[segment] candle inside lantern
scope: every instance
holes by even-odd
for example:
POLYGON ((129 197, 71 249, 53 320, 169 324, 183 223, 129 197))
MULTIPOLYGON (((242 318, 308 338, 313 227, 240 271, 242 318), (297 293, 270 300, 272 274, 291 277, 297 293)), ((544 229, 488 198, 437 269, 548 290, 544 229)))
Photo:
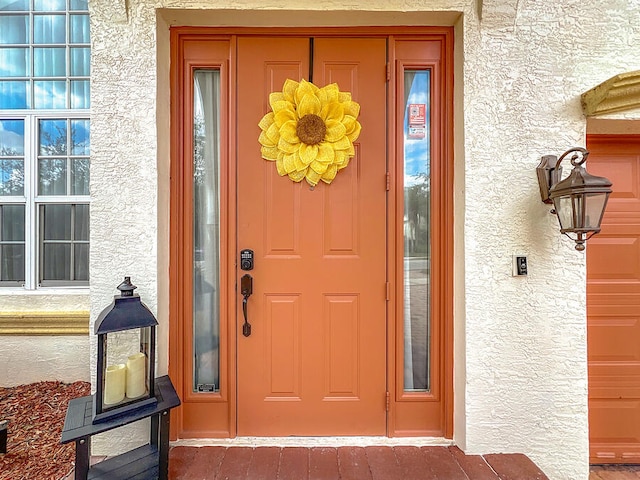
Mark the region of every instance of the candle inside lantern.
POLYGON ((128 357, 126 372, 126 396, 129 398, 136 398, 146 394, 146 384, 145 380, 146 366, 146 356, 143 352, 139 352, 128 357))
POLYGON ((118 403, 124 399, 125 393, 125 380, 126 364, 118 364, 114 365, 108 366, 106 370, 104 390, 104 404, 109 405, 118 403))

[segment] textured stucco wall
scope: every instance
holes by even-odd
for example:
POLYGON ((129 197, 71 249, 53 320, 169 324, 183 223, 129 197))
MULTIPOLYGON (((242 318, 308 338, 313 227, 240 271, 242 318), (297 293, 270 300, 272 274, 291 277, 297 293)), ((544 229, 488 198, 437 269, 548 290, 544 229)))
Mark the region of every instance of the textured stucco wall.
MULTIPOLYGON (((587 479, 588 463, 585 274, 585 255, 574 250, 570 241, 559 234, 556 220, 540 201, 534 170, 541 154, 559 154, 573 145, 583 145, 586 125, 580 106, 580 94, 618 73, 640 69, 640 7, 635 0, 542 2, 531 0, 438 1, 380 0, 348 3, 326 0, 310 3, 298 0, 192 2, 186 1, 92 0, 92 146, 91 319, 109 302, 123 275, 131 275, 143 299, 159 318, 159 373, 167 372, 167 217, 168 153, 166 23, 156 26, 156 8, 211 9, 227 10, 199 16, 202 25, 218 21, 246 25, 265 22, 252 15, 252 10, 304 10, 308 22, 340 24, 349 20, 332 15, 331 10, 381 12, 380 24, 442 22, 443 17, 417 13, 440 10, 464 12, 456 27, 456 131, 455 386, 455 440, 470 453, 527 452, 553 479, 587 479), (516 253, 529 255, 529 277, 511 277, 511 255, 516 253)), ((129 448, 131 432, 95 444, 111 453, 129 448)), ((301 15, 287 14, 278 19, 280 25, 294 25, 301 15)), ((143 438, 145 429, 132 429, 143 438)))
POLYGON ((67 383, 90 380, 89 367, 90 347, 86 336, 82 335, 74 336, 32 336, 12 335, 4 336, 0 335, 0 386, 9 387, 43 381, 50 381, 55 380, 67 383))
MULTIPOLYGON (((14 335, 4 335, 0 333, 0 386, 8 387, 41 381, 58 380, 65 382, 89 381, 89 347, 86 335, 74 336, 61 335, 57 336, 43 335, 32 336, 14 335)), ((87 311, 89 307, 89 294, 76 290, 51 290, 29 291, 14 289, 0 291, 0 313, 27 312, 35 317, 39 313, 87 311)))

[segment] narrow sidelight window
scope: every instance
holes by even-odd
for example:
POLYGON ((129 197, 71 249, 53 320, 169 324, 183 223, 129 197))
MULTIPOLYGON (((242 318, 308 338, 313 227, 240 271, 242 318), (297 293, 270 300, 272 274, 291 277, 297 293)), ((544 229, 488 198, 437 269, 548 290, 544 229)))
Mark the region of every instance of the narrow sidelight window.
POLYGON ((219 177, 220 151, 219 141, 220 137, 220 72, 216 70, 199 70, 194 73, 193 138, 193 353, 193 392, 219 392, 219 384, 220 302, 219 274, 220 268, 220 181, 219 177))
POLYGON ((430 70, 406 70, 404 76, 405 107, 404 128, 404 391, 430 392, 431 323, 430 312, 431 307, 430 288, 431 279, 430 182, 430 93, 430 70))

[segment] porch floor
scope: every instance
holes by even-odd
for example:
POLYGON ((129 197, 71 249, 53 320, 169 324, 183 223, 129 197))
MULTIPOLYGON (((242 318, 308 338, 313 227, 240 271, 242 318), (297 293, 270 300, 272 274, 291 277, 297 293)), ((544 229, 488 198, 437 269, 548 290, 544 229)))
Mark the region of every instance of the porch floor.
POLYGON ((223 479, 228 480, 430 480, 548 480, 547 476, 527 457, 521 454, 496 454, 480 456, 466 455, 457 447, 426 446, 422 447, 411 446, 321 447, 236 447, 217 446, 196 447, 176 446, 170 449, 169 480, 223 479))

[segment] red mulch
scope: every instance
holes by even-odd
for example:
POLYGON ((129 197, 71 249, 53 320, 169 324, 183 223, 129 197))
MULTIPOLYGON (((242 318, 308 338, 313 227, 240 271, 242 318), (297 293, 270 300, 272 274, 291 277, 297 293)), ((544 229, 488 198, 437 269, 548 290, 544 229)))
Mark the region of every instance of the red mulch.
POLYGON ((51 381, 30 384, 10 388, 0 387, 0 420, 8 420, 7 454, 0 454, 0 480, 60 480, 72 470, 74 458, 74 443, 60 445, 60 439, 68 402, 74 398, 90 394, 90 384, 85 382, 77 382, 70 384, 51 381))

